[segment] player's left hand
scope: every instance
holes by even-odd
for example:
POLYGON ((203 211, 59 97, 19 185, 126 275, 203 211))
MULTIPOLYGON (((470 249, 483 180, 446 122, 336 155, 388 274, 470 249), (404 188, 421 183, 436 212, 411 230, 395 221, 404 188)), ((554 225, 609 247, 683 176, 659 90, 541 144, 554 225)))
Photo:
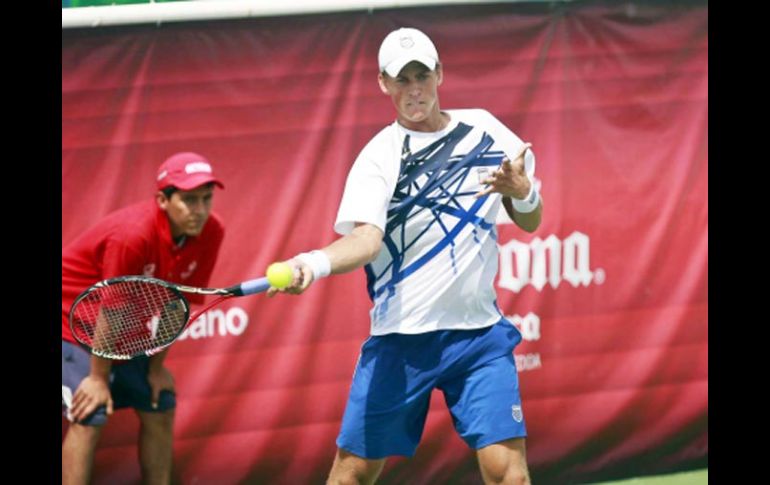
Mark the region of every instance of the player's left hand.
POLYGON ((524 199, 529 193, 532 183, 526 173, 524 161, 524 154, 531 145, 530 143, 525 143, 520 150, 519 155, 512 161, 506 157, 502 160, 501 166, 488 177, 480 181, 487 186, 473 196, 478 198, 493 192, 499 193, 505 196, 520 199, 524 199))
POLYGON ((86 418, 102 405, 106 405, 106 415, 111 415, 113 411, 113 402, 107 378, 103 378, 95 375, 88 375, 80 383, 72 399, 72 403, 69 410, 69 414, 73 422, 77 423, 86 418))
POLYGON ((164 366, 161 366, 156 369, 150 368, 147 376, 148 382, 151 388, 152 404, 152 408, 157 408, 159 399, 160 392, 164 389, 175 393, 175 384, 173 376, 169 370, 164 366))

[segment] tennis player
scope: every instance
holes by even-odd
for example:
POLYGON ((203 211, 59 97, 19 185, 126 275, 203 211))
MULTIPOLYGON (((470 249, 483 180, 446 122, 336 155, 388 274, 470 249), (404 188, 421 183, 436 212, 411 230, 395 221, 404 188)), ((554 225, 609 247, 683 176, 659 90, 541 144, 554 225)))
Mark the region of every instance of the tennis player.
POLYGON ((513 351, 522 338, 518 330, 504 318, 496 303, 494 279, 498 269, 496 218, 502 207, 519 228, 532 233, 541 222, 542 202, 534 181, 535 159, 530 147, 491 114, 483 109, 441 110, 437 91, 443 80, 444 70, 433 42, 421 30, 402 28, 387 34, 379 50, 379 89, 393 101, 397 119, 379 132, 363 149, 350 170, 334 228, 342 237, 323 249, 303 253, 288 261, 298 274, 286 293, 302 293, 314 280, 364 266, 372 302, 370 336, 362 346, 337 441, 338 450, 327 482, 331 484, 374 483, 390 455, 413 456, 422 435, 432 389, 442 390, 458 434, 476 453, 484 483, 509 484, 530 483, 525 450, 526 430, 513 351))

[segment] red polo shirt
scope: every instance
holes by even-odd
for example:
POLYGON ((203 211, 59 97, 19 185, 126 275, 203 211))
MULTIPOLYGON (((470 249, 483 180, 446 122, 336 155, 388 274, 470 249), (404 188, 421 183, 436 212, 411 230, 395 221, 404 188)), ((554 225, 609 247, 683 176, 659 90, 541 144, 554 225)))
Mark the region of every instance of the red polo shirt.
MULTIPOLYGON (((112 277, 128 275, 144 275, 186 285, 203 287, 207 286, 224 234, 224 227, 218 216, 212 212, 200 235, 196 237, 187 237, 181 246, 176 246, 171 238, 170 225, 165 212, 159 209, 154 199, 114 211, 85 232, 62 250, 62 339, 76 343, 69 327, 68 318, 70 309, 76 297, 87 288, 97 282, 112 277)), ((203 295, 186 295, 192 303, 203 303, 203 295)))

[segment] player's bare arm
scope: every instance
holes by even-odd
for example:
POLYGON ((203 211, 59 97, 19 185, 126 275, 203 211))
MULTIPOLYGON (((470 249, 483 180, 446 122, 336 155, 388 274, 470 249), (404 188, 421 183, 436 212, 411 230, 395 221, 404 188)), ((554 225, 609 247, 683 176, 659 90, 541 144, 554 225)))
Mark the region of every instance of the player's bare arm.
POLYGON ((533 212, 525 213, 517 212, 514 208, 511 199, 505 196, 502 200, 503 205, 512 221, 519 227, 525 231, 531 233, 535 231, 539 227, 542 217, 542 212, 543 206, 542 199, 539 203, 537 208, 533 212))
POLYGON ((331 263, 331 274, 337 274, 345 273, 361 267, 375 259, 380 251, 384 234, 379 228, 371 224, 363 224, 357 223, 351 233, 337 240, 325 248, 323 250, 329 258, 331 263))
MULTIPOLYGON (((375 259, 379 253, 382 245, 383 231, 374 225, 357 223, 351 233, 346 235, 320 250, 328 258, 330 266, 330 274, 339 274, 348 272, 361 267, 375 259)), ((295 269, 295 278, 291 285, 282 291, 292 294, 299 294, 306 290, 315 279, 313 269, 307 264, 296 258, 286 261, 295 269)), ((271 289, 268 293, 270 297, 279 290, 271 289)))

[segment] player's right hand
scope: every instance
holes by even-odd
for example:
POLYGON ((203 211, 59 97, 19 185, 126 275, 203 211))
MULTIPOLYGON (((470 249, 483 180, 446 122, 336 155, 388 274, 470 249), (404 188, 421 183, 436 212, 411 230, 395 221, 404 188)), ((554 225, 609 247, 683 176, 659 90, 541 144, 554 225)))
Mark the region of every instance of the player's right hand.
POLYGON ((284 262, 293 268, 294 276, 291 284, 282 289, 271 287, 267 292, 267 297, 273 297, 276 293, 283 292, 291 294, 302 294, 310 285, 313 282, 314 276, 312 269, 308 265, 297 259, 291 259, 284 262))
POLYGON ((100 406, 105 405, 106 409, 107 415, 111 415, 113 411, 113 402, 109 388, 108 380, 101 378, 89 374, 80 384, 75 392, 72 401, 72 405, 69 413, 73 422, 78 423, 89 416, 100 406))

